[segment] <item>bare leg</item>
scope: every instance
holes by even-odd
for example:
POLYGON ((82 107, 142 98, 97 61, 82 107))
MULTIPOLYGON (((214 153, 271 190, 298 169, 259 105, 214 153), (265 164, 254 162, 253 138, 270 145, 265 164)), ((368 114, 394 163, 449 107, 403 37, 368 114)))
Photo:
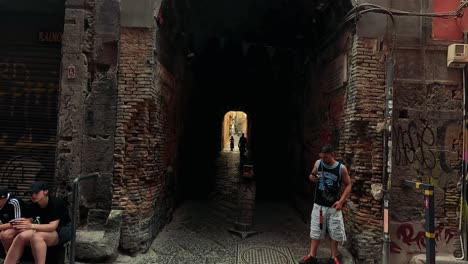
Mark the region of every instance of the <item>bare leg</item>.
POLYGON ((331 240, 331 257, 333 258, 337 257, 338 253, 338 243, 340 242, 333 240, 331 240))
POLYGON ((8 252, 4 261, 4 264, 16 264, 19 259, 20 259, 22 255, 24 250, 24 246, 29 245, 30 238, 32 237, 33 232, 32 230, 28 230, 21 233, 20 233, 16 236, 8 251, 8 252))
POLYGON ((319 248, 320 240, 311 240, 310 252, 310 256, 316 257, 318 246, 319 248))
POLYGON ((3 246, 5 250, 5 252, 8 252, 8 250, 10 247, 17 233, 17 231, 13 229, 9 229, 2 231, 0 234, 0 238, 3 246))
POLYGON ((46 259, 47 247, 50 246, 56 245, 58 242, 58 235, 56 231, 52 231, 54 232, 35 232, 31 239, 31 247, 33 255, 35 260, 35 264, 45 264, 46 259))
POLYGON ((35 264, 41 264, 45 263, 46 257, 47 246, 45 241, 41 238, 35 235, 34 235, 32 239, 31 240, 31 247, 33 255, 35 260, 35 264))

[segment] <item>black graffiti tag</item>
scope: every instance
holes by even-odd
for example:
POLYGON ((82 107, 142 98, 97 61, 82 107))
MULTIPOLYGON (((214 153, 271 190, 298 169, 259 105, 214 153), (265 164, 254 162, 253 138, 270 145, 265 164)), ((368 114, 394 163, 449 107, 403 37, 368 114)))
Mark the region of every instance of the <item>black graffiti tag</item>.
POLYGON ((435 143, 435 138, 434 133, 430 127, 426 125, 421 129, 419 129, 415 122, 411 120, 406 131, 400 125, 395 131, 395 141, 396 147, 395 160, 398 165, 403 165, 412 164, 417 161, 420 165, 429 169, 433 169, 436 165, 436 157, 434 153, 431 149, 435 143))
MULTIPOLYGON (((440 151, 439 152, 439 158, 441 167, 443 171, 448 173, 453 171, 454 167, 451 165, 446 153, 444 150, 446 147, 445 143, 448 138, 449 142, 454 140, 453 136, 452 135, 452 139, 448 133, 448 129, 452 128, 453 127, 459 129, 463 128, 459 125, 457 120, 449 120, 444 123, 443 126, 437 129, 437 145, 440 151)), ((451 148, 453 147, 449 146, 447 147, 451 148)))

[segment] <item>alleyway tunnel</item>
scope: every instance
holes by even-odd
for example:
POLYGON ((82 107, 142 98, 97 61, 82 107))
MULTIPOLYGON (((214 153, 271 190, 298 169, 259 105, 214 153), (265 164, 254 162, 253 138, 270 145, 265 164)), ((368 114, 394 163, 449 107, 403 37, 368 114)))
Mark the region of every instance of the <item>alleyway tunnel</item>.
MULTIPOLYGON (((242 111, 247 114, 249 122, 246 133, 248 137, 248 163, 253 164, 257 183, 257 199, 286 200, 303 191, 304 178, 313 160, 304 160, 304 148, 318 149, 318 139, 314 146, 304 145, 304 120, 314 123, 320 121, 312 116, 304 116, 304 101, 307 93, 320 100, 319 84, 313 71, 321 65, 314 65, 323 58, 327 41, 339 37, 339 26, 344 15, 351 7, 347 1, 264 1, 203 1, 196 5, 190 4, 185 1, 163 2, 158 17, 160 48, 158 52, 162 65, 180 77, 184 104, 181 122, 184 129, 178 152, 180 162, 177 169, 180 174, 177 187, 178 199, 205 198, 213 191, 216 174, 215 162, 224 146, 222 140, 222 121, 227 111, 242 111)), ((331 53, 340 53, 338 49, 331 53)))

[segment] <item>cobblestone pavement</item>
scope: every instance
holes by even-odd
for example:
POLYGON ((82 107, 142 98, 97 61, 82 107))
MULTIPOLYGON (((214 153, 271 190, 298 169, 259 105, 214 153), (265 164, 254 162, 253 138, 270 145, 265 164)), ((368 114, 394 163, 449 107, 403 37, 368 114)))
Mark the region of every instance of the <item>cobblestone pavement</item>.
MULTIPOLYGON (((218 163, 218 170, 213 199, 204 201, 187 201, 176 209, 172 220, 157 236, 148 252, 133 257, 125 256, 119 256, 116 263, 129 263, 144 264, 148 263, 167 264, 251 264, 296 263, 303 255, 307 254, 310 242, 308 235, 309 230, 308 223, 304 223, 298 213, 287 204, 278 202, 257 202, 255 211, 254 228, 258 233, 244 239, 228 231, 233 228, 234 214, 236 206, 238 177, 239 173, 239 152, 222 151, 218 163), (255 247, 261 251, 274 247, 269 252, 277 252, 277 259, 269 258, 238 261, 238 247, 255 247), (292 256, 294 262, 287 260, 285 252, 292 256), (284 249, 283 253, 274 250, 284 249)), ((328 242, 320 246, 318 257, 323 257, 322 264, 330 255, 328 242)), ((344 249, 340 249, 346 259, 345 263, 353 263, 348 252, 344 249)))

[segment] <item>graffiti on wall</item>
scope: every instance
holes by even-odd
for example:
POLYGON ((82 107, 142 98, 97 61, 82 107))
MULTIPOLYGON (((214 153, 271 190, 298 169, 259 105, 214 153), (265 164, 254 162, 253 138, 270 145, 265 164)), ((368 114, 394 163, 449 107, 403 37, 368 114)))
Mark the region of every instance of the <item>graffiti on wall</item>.
POLYGON ((442 175, 453 172, 456 167, 459 167, 457 162, 458 158, 458 153, 451 158, 446 150, 454 152, 455 146, 459 140, 461 128, 458 123, 458 120, 449 120, 438 127, 434 127, 427 123, 423 122, 418 123, 414 121, 410 121, 406 126, 400 125, 394 127, 395 157, 396 164, 401 166, 412 165, 418 175, 422 177, 427 176, 427 180, 432 184, 437 184, 442 175))
POLYGON ((435 143, 435 136, 433 130, 427 125, 420 127, 412 120, 405 129, 400 126, 395 129, 395 137, 396 149, 395 158, 397 165, 406 165, 416 163, 425 168, 433 169, 436 165, 436 157, 433 150, 435 143))
MULTIPOLYGON (((414 226, 408 223, 404 223, 399 225, 396 231, 395 236, 395 240, 392 239, 391 246, 391 253, 402 253, 404 245, 408 247, 413 247, 421 252, 425 252, 426 244, 425 230, 416 231, 414 226)), ((454 233, 449 229, 444 227, 443 225, 439 224, 436 228, 435 237, 436 241, 436 245, 446 246, 450 243, 454 237, 454 233)))
MULTIPOLYGON (((421 254, 425 254, 426 245, 425 230, 423 224, 403 223, 394 223, 391 232, 391 241, 390 250, 391 254, 395 254, 392 258, 398 259, 398 263, 406 263, 410 260, 412 255, 421 254)), ((450 252, 454 245, 454 232, 449 228, 441 224, 437 225, 435 230, 436 252, 450 252)))
POLYGON ((25 155, 26 156, 15 156, 3 163, 0 167, 0 186, 7 186, 12 193, 16 195, 25 195, 26 190, 26 186, 30 186, 33 181, 40 180, 44 180, 44 174, 47 170, 45 165, 43 163, 39 158, 25 155), (21 186, 25 186, 22 189, 21 186))
POLYGON ((21 196, 25 195, 31 182, 37 180, 49 180, 53 178, 54 172, 57 117, 57 109, 59 57, 54 54, 61 50, 51 50, 50 55, 54 56, 47 65, 32 58, 25 59, 21 58, 1 58, 0 63, 0 121, 2 125, 0 132, 0 185, 9 187, 10 191, 21 196))

